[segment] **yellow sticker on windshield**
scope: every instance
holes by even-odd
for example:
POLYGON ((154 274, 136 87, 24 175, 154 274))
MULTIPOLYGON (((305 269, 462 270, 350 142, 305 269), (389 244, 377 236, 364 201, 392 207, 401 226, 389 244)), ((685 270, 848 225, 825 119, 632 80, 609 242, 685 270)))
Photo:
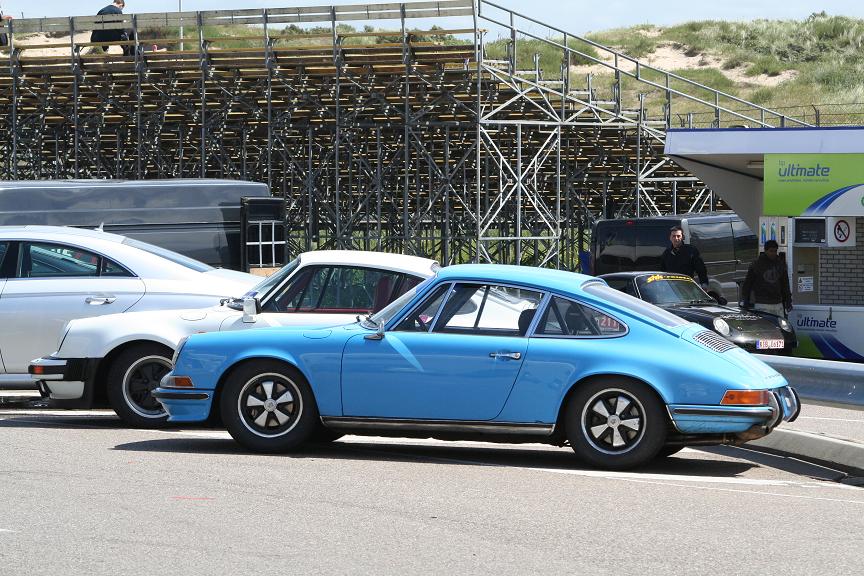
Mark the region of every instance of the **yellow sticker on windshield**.
POLYGON ((648 277, 645 283, 650 283, 656 281, 661 280, 688 281, 692 281, 691 277, 684 275, 666 275, 656 274, 648 277))

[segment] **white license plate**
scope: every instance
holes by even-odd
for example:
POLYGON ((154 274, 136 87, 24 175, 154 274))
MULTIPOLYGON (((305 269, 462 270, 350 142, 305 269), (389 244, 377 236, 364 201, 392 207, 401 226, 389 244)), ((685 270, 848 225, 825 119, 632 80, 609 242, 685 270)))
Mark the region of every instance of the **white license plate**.
POLYGON ((773 339, 769 340, 757 340, 756 345, 756 349, 782 349, 784 346, 784 340, 780 339, 773 339))

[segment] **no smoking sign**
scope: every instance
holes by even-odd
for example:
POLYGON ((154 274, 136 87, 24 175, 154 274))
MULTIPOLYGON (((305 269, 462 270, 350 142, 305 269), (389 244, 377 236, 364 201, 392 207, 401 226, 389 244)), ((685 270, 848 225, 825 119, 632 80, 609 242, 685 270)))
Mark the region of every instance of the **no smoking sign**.
POLYGON ((837 242, 844 243, 850 238, 850 227, 849 223, 845 220, 839 220, 835 223, 834 230, 834 236, 837 242))
POLYGON ((855 218, 843 217, 833 217, 827 219, 827 230, 830 231, 828 246, 833 247, 854 247, 856 244, 856 225, 855 218))

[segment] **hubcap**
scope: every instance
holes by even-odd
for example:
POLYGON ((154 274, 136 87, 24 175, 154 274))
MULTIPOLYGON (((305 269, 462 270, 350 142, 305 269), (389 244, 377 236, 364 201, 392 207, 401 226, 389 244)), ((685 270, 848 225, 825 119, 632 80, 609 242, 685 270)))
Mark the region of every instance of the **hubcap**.
POLYGON ((293 381, 280 374, 270 373, 257 376, 248 381, 242 388, 238 399, 237 408, 244 426, 254 434, 264 437, 277 437, 290 432, 298 423, 302 410, 302 400, 299 390, 293 381))
POLYGON ((620 389, 608 389, 594 395, 585 405, 582 415, 582 427, 584 436, 595 449, 608 454, 623 454, 633 449, 642 440, 645 424, 645 411, 638 399, 628 392, 620 389))
POLYGON ((147 356, 138 360, 129 367, 124 375, 123 388, 124 399, 131 410, 145 418, 159 418, 166 415, 160 403, 153 397, 152 392, 158 387, 163 376, 171 370, 171 364, 169 360, 160 356, 147 356))

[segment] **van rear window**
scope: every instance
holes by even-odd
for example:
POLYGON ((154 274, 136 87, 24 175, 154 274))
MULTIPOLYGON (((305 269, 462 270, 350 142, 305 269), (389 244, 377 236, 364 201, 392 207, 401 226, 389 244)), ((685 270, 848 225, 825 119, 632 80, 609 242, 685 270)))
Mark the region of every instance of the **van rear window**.
POLYGON ((598 275, 607 273, 638 270, 655 270, 660 268, 660 257, 669 243, 669 231, 671 224, 667 222, 615 221, 597 223, 594 241, 596 252, 595 256, 594 273, 598 275))
POLYGON ((161 257, 177 264, 198 272, 206 272, 214 269, 214 268, 199 261, 167 249, 126 237, 122 243, 161 257))

